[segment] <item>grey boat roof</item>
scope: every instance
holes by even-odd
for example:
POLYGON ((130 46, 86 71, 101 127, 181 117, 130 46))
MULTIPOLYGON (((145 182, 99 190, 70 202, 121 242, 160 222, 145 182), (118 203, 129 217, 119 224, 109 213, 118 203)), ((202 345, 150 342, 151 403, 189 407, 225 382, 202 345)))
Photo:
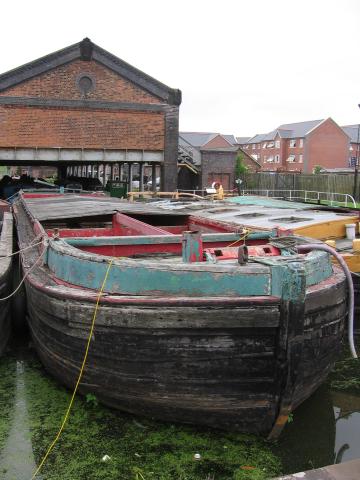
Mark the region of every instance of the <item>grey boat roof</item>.
POLYGON ((59 197, 35 198, 25 199, 26 205, 32 216, 40 221, 45 221, 108 215, 118 212, 136 215, 191 215, 227 223, 236 227, 243 226, 260 230, 269 230, 277 226, 289 229, 309 226, 324 222, 329 222, 344 219, 349 219, 349 223, 353 221, 355 215, 352 211, 347 212, 332 210, 327 207, 291 202, 256 196, 247 196, 233 197, 223 201, 202 200, 198 201, 180 201, 162 200, 151 202, 129 202, 108 197, 94 197, 75 195, 67 195, 59 197))
POLYGON ((69 194, 55 197, 33 198, 25 198, 26 208, 34 218, 43 221, 99 216, 107 215, 111 215, 117 212, 138 214, 185 215, 184 211, 172 210, 165 207, 169 202, 163 200, 159 202, 128 202, 128 201, 105 196, 97 196, 73 195, 69 194), (159 203, 164 207, 166 208, 159 208, 159 203))

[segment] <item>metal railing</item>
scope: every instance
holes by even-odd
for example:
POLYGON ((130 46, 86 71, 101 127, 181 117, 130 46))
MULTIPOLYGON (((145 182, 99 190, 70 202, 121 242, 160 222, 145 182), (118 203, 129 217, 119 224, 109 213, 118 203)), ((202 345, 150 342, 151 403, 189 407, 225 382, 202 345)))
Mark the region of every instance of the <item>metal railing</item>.
POLYGON ((283 199, 291 201, 312 202, 320 203, 324 202, 332 206, 344 206, 346 207, 351 206, 355 208, 357 207, 356 202, 352 195, 343 193, 325 192, 302 190, 283 190, 281 189, 277 190, 265 189, 261 190, 257 189, 251 190, 241 190, 241 195, 255 195, 264 196, 276 199, 283 199))

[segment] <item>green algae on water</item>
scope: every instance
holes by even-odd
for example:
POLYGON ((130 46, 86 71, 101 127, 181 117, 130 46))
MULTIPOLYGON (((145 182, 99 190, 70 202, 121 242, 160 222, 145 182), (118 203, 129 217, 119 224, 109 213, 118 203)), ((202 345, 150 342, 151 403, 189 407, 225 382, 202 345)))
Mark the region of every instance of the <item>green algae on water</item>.
MULTIPOLYGON (((329 376, 329 380, 331 389, 339 391, 342 391, 359 395, 360 393, 360 362, 358 358, 352 358, 348 347, 345 347, 342 359, 338 361, 329 376)), ((355 338, 356 346, 356 351, 360 352, 360 338, 355 338)))
MULTIPOLYGON (((208 429, 162 423, 113 411, 98 404, 94 400, 86 402, 86 398, 77 397, 67 424, 57 444, 48 458, 41 472, 45 480, 104 480, 264 480, 275 476, 280 473, 280 462, 261 438, 248 435, 221 432, 208 429), (106 455, 111 458, 102 462, 106 455), (196 459, 196 454, 200 454, 200 459, 196 459)), ((56 435, 70 399, 71 392, 61 387, 45 373, 38 361, 34 358, 29 360, 25 369, 29 418, 34 452, 38 464, 56 435)))
MULTIPOLYGON (((9 431, 11 426, 11 419, 15 394, 16 360, 12 357, 1 357, 0 360, 0 413, 0 453, 3 448, 9 431)), ((0 473, 1 471, 1 465, 0 467, 0 473)))

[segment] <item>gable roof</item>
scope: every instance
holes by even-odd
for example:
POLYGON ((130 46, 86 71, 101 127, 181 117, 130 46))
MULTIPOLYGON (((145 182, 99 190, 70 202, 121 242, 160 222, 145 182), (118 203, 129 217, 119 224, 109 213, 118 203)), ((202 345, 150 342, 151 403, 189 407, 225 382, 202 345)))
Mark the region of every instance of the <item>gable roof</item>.
POLYGON ((351 125, 349 126, 345 126, 341 127, 344 132, 350 137, 350 142, 353 143, 359 143, 360 141, 360 136, 359 125, 351 125))
POLYGON ((234 135, 221 135, 222 137, 232 145, 236 145, 237 143, 237 141, 234 135))
POLYGON ((236 145, 236 141, 234 135, 224 135, 219 133, 207 132, 179 132, 179 136, 184 140, 190 145, 194 147, 198 148, 202 147, 218 136, 220 136, 229 143, 229 147, 236 145))
POLYGON ((247 143, 251 144, 256 143, 260 143, 264 141, 269 141, 274 140, 277 134, 278 134, 280 138, 300 138, 304 137, 312 130, 325 120, 316 120, 287 124, 283 124, 278 127, 274 130, 268 133, 264 134, 258 134, 253 137, 249 139, 247 143))
POLYGON ((180 137, 182 137, 186 142, 192 146, 196 147, 200 147, 206 144, 211 140, 217 136, 218 134, 214 133, 200 132, 179 132, 180 137))
POLYGON ((0 92, 16 85, 74 60, 79 59, 86 61, 94 60, 108 68, 134 84, 165 102, 174 105, 180 105, 181 101, 181 91, 169 87, 134 67, 112 54, 93 43, 90 39, 86 38, 80 42, 11 70, 0 75, 0 92))
POLYGON ((247 143, 250 139, 252 137, 236 137, 236 140, 237 144, 243 144, 247 143))
POLYGON ((325 120, 323 119, 319 120, 315 120, 295 123, 287 124, 280 125, 277 130, 284 130, 288 132, 286 132, 287 138, 299 138, 303 137, 325 120))

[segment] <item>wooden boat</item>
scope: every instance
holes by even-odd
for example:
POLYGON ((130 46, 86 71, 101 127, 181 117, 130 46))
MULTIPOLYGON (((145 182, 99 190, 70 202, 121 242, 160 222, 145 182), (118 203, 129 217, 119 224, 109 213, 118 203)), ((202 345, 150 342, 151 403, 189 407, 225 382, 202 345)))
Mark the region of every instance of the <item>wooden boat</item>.
POLYGON ((80 389, 82 393, 92 392, 103 403, 122 410, 161 419, 277 436, 286 422, 287 415, 312 393, 325 379, 339 352, 346 311, 346 289, 343 273, 332 265, 326 253, 317 251, 301 255, 297 254, 295 246, 307 240, 299 237, 274 237, 268 232, 253 232, 245 238, 251 261, 246 262, 243 230, 229 231, 220 224, 212 226, 195 216, 150 205, 129 204, 111 199, 74 196, 47 196, 22 194, 14 206, 20 248, 25 248, 42 237, 43 243, 22 253, 23 272, 28 274, 26 284, 30 328, 35 346, 44 365, 61 382, 72 388, 79 371, 93 315, 95 302, 110 260, 113 260, 96 320, 96 327, 80 389))
POLYGON ((248 196, 250 197, 234 197, 228 201, 236 206, 236 213, 245 216, 243 224, 249 228, 253 228, 257 230, 270 230, 276 227, 284 229, 291 233, 302 235, 327 242, 341 254, 352 273, 355 295, 355 329, 360 332, 360 210, 327 206, 316 206, 312 204, 299 203, 273 199, 264 197, 248 196), (356 234, 356 241, 346 238, 346 224, 354 224, 356 234))
MULTIPOLYGON (((0 298, 4 298, 10 293, 11 277, 11 266, 12 262, 9 256, 13 250, 13 224, 12 215, 9 211, 9 204, 5 202, 0 201, 0 298)), ((5 301, 0 302, 0 356, 1 356, 5 348, 10 335, 10 299, 5 301)))

